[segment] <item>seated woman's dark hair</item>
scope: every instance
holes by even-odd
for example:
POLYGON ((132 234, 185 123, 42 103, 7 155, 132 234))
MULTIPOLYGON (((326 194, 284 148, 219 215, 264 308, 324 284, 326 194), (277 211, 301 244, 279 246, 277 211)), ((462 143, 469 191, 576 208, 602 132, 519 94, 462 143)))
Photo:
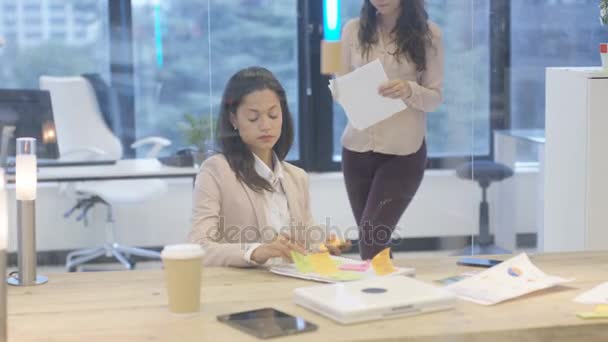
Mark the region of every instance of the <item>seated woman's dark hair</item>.
POLYGON ((217 145, 220 151, 225 157, 238 179, 242 181, 254 191, 259 192, 264 190, 273 191, 272 186, 254 170, 255 160, 253 154, 242 140, 238 132, 233 128, 230 118, 231 114, 236 115, 237 110, 246 96, 255 91, 270 90, 274 92, 279 99, 282 115, 282 125, 281 134, 273 148, 274 152, 280 161, 284 160, 292 145, 294 137, 294 130, 292 117, 288 107, 285 90, 273 74, 267 69, 260 67, 250 67, 241 70, 234 74, 228 82, 223 94, 220 112, 216 130, 217 145))

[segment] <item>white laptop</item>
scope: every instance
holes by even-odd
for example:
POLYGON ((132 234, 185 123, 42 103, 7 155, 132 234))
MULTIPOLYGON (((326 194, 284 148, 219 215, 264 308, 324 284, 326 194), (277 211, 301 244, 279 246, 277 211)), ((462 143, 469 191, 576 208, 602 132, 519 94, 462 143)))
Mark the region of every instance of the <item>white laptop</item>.
POLYGON ((393 276, 343 283, 296 288, 294 292, 295 296, 295 303, 332 319, 343 324, 348 324, 366 321, 384 319, 450 309, 454 307, 456 301, 456 297, 442 288, 431 285, 407 276, 393 276))

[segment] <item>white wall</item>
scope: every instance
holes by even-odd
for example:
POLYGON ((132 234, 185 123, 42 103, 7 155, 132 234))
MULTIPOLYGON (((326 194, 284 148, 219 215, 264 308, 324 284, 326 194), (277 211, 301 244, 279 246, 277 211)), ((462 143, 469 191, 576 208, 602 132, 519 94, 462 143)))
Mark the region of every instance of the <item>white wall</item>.
MULTIPOLYGON (((399 224, 398 237, 460 236, 475 233, 477 229, 478 207, 481 191, 475 182, 457 179, 453 171, 433 171, 427 172, 417 195, 399 224)), ((183 241, 189 229, 192 183, 190 179, 169 180, 169 193, 159 198, 140 204, 115 209, 119 243, 143 246, 156 246, 183 241)), ((40 184, 37 203, 37 247, 39 251, 72 249, 98 246, 104 242, 105 208, 93 210, 88 227, 76 222, 74 218, 64 219, 62 214, 75 203, 74 199, 60 193, 56 183, 40 184)), ((518 232, 536 232, 539 209, 538 197, 534 192, 539 185, 537 172, 518 172, 515 177, 490 186, 491 219, 501 218, 500 223, 493 220, 492 225, 507 229, 515 227, 518 232)), ((310 174, 311 199, 313 215, 318 222, 325 222, 327 217, 331 217, 331 224, 344 228, 354 227, 354 222, 340 173, 310 174)), ((9 186, 10 250, 15 250, 16 236, 14 189, 9 186)))
MULTIPOLYGON (((396 234, 400 237, 419 237, 460 236, 477 233, 478 229, 478 213, 481 190, 477 183, 457 178, 454 171, 428 170, 418 193, 398 224, 399 232, 396 234)), ((524 171, 517 173, 515 177, 491 185, 489 192, 491 227, 500 227, 504 229, 516 229, 517 233, 537 231, 537 216, 542 213, 542 205, 539 205, 536 192, 540 185, 537 172, 524 171), (497 222, 497 217, 502 222, 497 222)), ((311 174, 311 198, 313 214, 317 221, 325 222, 327 217, 331 217, 331 224, 348 229, 354 226, 354 220, 340 173, 311 174)))

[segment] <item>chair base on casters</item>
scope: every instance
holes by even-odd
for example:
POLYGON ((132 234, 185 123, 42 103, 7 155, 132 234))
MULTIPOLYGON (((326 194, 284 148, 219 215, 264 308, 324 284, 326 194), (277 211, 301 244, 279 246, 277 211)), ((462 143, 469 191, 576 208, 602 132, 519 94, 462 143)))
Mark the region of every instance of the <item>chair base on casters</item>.
POLYGON ((102 247, 90 249, 77 250, 68 254, 66 260, 66 271, 71 272, 75 272, 78 266, 93 260, 102 256, 113 257, 117 260, 128 270, 132 270, 135 266, 135 262, 132 258, 132 256, 136 256, 160 260, 160 253, 140 248, 120 245, 116 243, 107 243, 102 247))

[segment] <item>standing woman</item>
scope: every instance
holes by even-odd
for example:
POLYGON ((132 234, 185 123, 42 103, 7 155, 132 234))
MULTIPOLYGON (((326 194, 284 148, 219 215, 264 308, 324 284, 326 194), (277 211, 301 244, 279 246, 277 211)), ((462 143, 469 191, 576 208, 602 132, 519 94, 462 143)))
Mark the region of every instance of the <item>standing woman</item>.
POLYGON ((425 170, 427 153, 425 140, 426 122, 426 112, 434 112, 441 103, 444 72, 444 59, 441 32, 437 25, 429 21, 423 0, 365 0, 359 17, 348 22, 343 29, 342 42, 342 73, 347 73, 376 59, 380 60, 389 78, 389 82, 379 85, 378 93, 385 97, 403 100, 408 108, 364 130, 358 130, 349 123, 342 136, 342 165, 347 193, 360 233, 360 253, 362 259, 370 259, 389 245, 392 234, 400 218, 413 198, 422 180, 425 170))

